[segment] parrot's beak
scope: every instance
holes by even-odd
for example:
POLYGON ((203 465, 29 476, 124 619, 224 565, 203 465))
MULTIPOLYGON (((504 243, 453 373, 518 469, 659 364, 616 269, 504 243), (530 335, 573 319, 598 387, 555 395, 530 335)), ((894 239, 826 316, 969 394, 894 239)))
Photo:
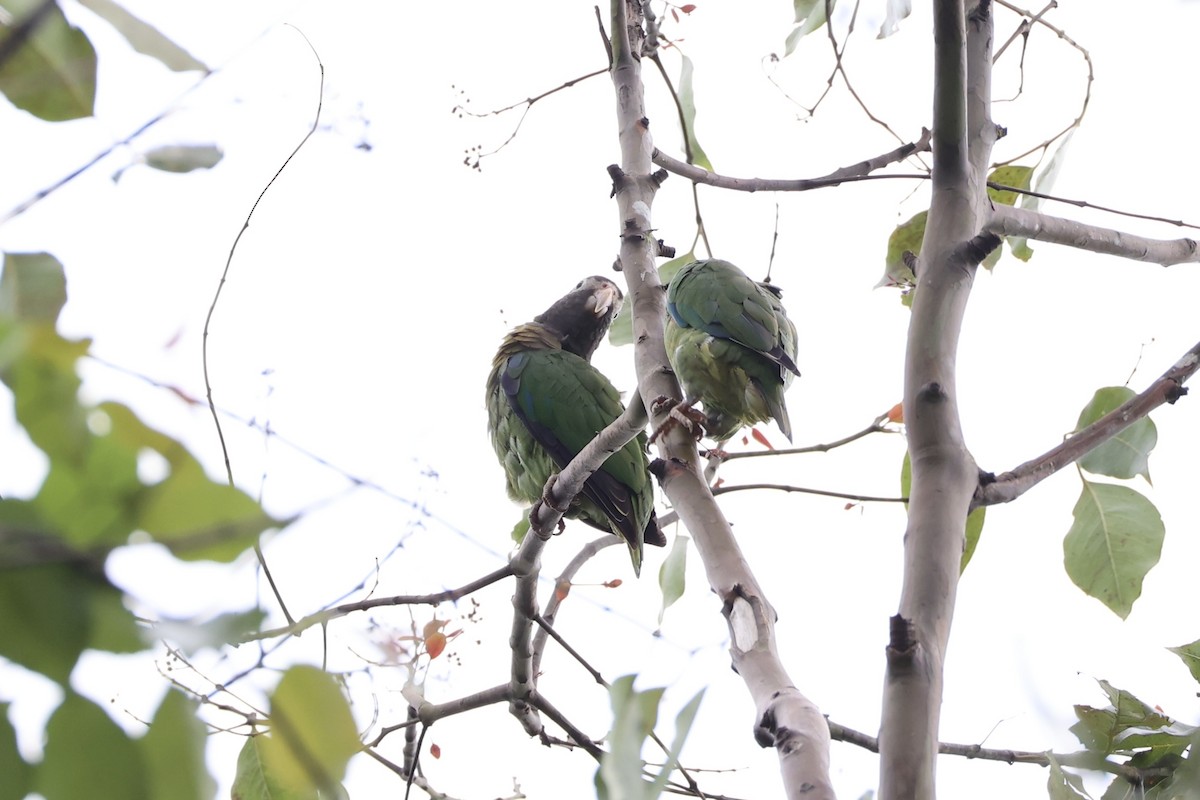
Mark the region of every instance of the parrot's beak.
POLYGON ((610 281, 606 283, 594 291, 592 296, 593 314, 598 318, 608 314, 611 308, 614 315, 620 310, 624 299, 618 287, 610 281))

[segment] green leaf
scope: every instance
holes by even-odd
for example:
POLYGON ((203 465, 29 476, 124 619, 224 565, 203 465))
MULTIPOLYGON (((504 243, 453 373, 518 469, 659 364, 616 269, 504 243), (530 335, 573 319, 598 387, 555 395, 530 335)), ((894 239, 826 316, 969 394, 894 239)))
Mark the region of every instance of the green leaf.
POLYGON ((185 173, 200 169, 210 169, 222 160, 223 152, 218 146, 211 144, 195 145, 165 145, 147 151, 142 156, 148 166, 164 171, 175 173, 185 173))
MULTIPOLYGON (((17 107, 47 121, 62 121, 90 116, 94 108, 97 60, 95 51, 84 33, 70 25, 56 2, 47 9, 26 41, 19 46, 0 70, 0 91, 17 107)), ((39 0, 6 0, 5 8, 13 16, 13 24, 0 29, 0 44, 7 42, 34 11, 43 5, 39 0)))
MULTIPOLYGON (((1061 141, 1051 157, 1039 174, 1034 183, 1033 189, 1040 194, 1049 194, 1052 190, 1063 163, 1067 147, 1074 133, 1073 128, 1061 141)), ((1010 237, 1009 244, 1014 256, 1023 261, 1028 261, 1032 256, 1033 252, 1025 237, 1010 237)), ((1029 210, 1036 210, 1040 205, 1042 198, 1027 193, 1019 199, 1019 206, 1029 210)))
POLYGON ((530 528, 528 509, 521 517, 513 527, 511 531, 511 537, 515 543, 520 544, 527 534, 530 528))
MULTIPOLYGON (((123 544, 135 527, 132 502, 142 488, 137 472, 137 454, 122 447, 109 436, 96 436, 84 432, 81 457, 77 459, 55 458, 53 453, 50 469, 42 486, 34 500, 44 519, 73 544, 84 547, 123 544)), ((90 417, 92 424, 107 425, 103 415, 90 417)), ((63 415, 70 419, 75 417, 66 407, 63 399, 63 415)))
MULTIPOLYGON (((1079 462, 1080 466, 1090 472, 1128 480, 1140 474, 1149 482, 1148 457, 1157 442, 1156 425, 1147 417, 1143 417, 1082 457, 1079 462)), ((1100 388, 1081 413, 1074 432, 1081 430, 1136 396, 1135 391, 1123 386, 1100 388)))
POLYGON ((46 727, 45 757, 36 770, 35 789, 49 800, 94 800, 98 798, 120 798, 124 800, 148 800, 151 796, 146 778, 145 765, 138 748, 101 708, 81 696, 68 692, 67 697, 51 717, 46 727))
POLYGON ((123 602, 123 594, 117 588, 106 583, 94 582, 89 597, 89 617, 90 624, 87 648, 116 653, 134 653, 146 649, 146 639, 134 616, 123 602))
POLYGON ((1188 644, 1175 647, 1167 647, 1169 651, 1178 655, 1190 672, 1194 680, 1200 683, 1200 639, 1188 644))
POLYGON ((706 690, 702 689, 686 704, 676 716, 675 729, 676 733, 666 759, 664 766, 656 777, 650 789, 650 798, 656 798, 661 795, 670 776, 678 763, 678 759, 691 728, 706 690))
MULTIPOLYGON (((988 177, 988 182, 1016 188, 1029 190, 1033 172, 1033 167, 1014 165, 1006 165, 996 168, 988 177)), ((998 189, 988 186, 987 191, 989 197, 993 203, 1012 206, 1017 202, 1018 198, 1026 196, 1015 191, 998 189)), ((990 270, 997 264, 1002 254, 1002 248, 996 248, 987 255, 982 263, 983 267, 990 270)), ((1022 240, 1025 250, 1028 250, 1028 243, 1022 240)), ((1010 249, 1014 248, 1010 239, 1010 249)))
POLYGON ((645 740, 656 724, 658 707, 664 691, 661 687, 638 692, 632 687, 636 676, 626 675, 615 680, 610 687, 610 699, 613 711, 613 725, 608 737, 609 748, 602 756, 597 772, 597 783, 602 789, 603 796, 623 800, 648 800, 651 796, 652 785, 643 778, 644 763, 641 757, 641 751, 645 740))
MULTIPOLYGON (((611 324, 608 336, 610 344, 617 346, 627 345, 633 343, 632 312, 632 302, 625 302, 611 324)), ((666 262, 658 267, 659 280, 663 286, 667 286, 676 273, 684 266, 696 260, 693 250, 685 254, 666 262)))
POLYGON ((1155 785, 1145 793, 1145 800, 1200 800, 1200 733, 1191 737, 1190 748, 1185 759, 1175 765, 1174 772, 1171 777, 1155 785))
POLYGON ((0 276, 0 316, 6 316, 16 321, 54 324, 67 299, 64 268, 56 258, 45 252, 31 253, 6 253, 4 257, 3 272, 0 276))
POLYGON ((316 792, 311 790, 297 790, 282 785, 276 775, 272 773, 264 757, 264 745, 270 738, 262 733, 249 737, 239 753, 235 776, 231 791, 231 800, 316 800, 317 796, 316 792))
POLYGON ((88 579, 82 577, 67 565, 56 564, 0 570, 0 655, 44 675, 65 687, 79 655, 88 643, 89 634, 88 579))
MULTIPOLYGON (((974 553, 981 536, 986 514, 986 507, 979 507, 968 514, 965 525, 965 539, 964 550, 960 560, 960 575, 964 572, 974 553)), ((909 454, 906 449, 902 462, 900 481, 901 497, 908 497, 911 491, 911 462, 909 454)), ((907 512, 908 504, 904 503, 907 512)))
POLYGON ((307 792, 317 790, 332 797, 341 796, 340 785, 348 759, 362 748, 347 701, 334 678, 322 670, 308 666, 294 666, 287 670, 272 696, 270 717, 272 732, 262 743, 264 760, 270 773, 283 785, 297 791, 307 792))
POLYGON ((980 538, 986 517, 986 507, 981 506, 970 512, 966 520, 965 535, 965 544, 964 551, 960 560, 960 576, 973 556, 980 538))
POLYGON ((907 295, 915 285, 916 279, 912 270, 905 262, 904 257, 905 251, 910 252, 915 256, 919 256, 926 226, 928 211, 921 211, 897 227, 889 237, 885 259, 885 273, 875 287, 900 287, 907 295))
POLYGON ((205 559, 231 561, 252 545, 266 528, 285 526, 287 521, 276 519, 265 513, 258 502, 239 489, 211 479, 197 460, 177 441, 147 426, 126 406, 115 403, 103 403, 96 409, 109 420, 111 439, 133 458, 136 470, 136 455, 145 448, 157 452, 167 460, 170 470, 168 476, 151 487, 138 486, 136 499, 127 496, 123 501, 133 507, 132 524, 169 548, 178 557, 188 560, 205 559))
POLYGON ((1159 512, 1146 497, 1127 487, 1084 480, 1081 495, 1073 511, 1074 522, 1064 540, 1065 568, 1072 581, 1087 594, 1101 601, 1123 619, 1127 617, 1134 602, 1140 595, 1144 577, 1159 560, 1165 531, 1159 512))
POLYGON ((1129 692, 1116 688, 1102 679, 1099 684, 1109 698, 1110 705, 1102 710, 1081 704, 1074 707, 1078 722, 1070 729, 1087 749, 1105 757, 1114 754, 1134 755, 1145 766, 1168 762, 1185 751, 1196 732, 1196 728, 1176 721, 1152 708, 1129 692))
POLYGON ((1047 753, 1049 761, 1049 775, 1047 783, 1048 793, 1050 800, 1085 800, 1090 797, 1085 790, 1081 776, 1064 771, 1053 754, 1047 753))
POLYGON ((663 599, 657 623, 661 626, 666 609, 677 601, 683 595, 685 588, 685 581, 686 561, 689 539, 686 535, 679 534, 675 538, 671 550, 661 566, 659 572, 659 583, 663 599))
POLYGON ((145 736, 138 742, 147 768, 152 797, 156 800, 207 800, 214 796, 216 786, 205 765, 206 727, 196 716, 198 704, 179 691, 171 690, 166 694, 145 736))
MULTIPOLYGON (((801 38, 818 29, 826 23, 826 0, 794 0, 794 21, 797 25, 785 40, 785 57, 793 53, 801 38)), ((830 11, 835 7, 836 2, 832 1, 828 3, 830 11)))
POLYGON ((89 435, 86 414, 76 401, 80 383, 75 371, 76 361, 88 351, 88 341, 67 341, 60 337, 49 323, 10 324, 0 317, 0 338, 3 342, 3 354, 0 358, 0 378, 13 392, 16 417, 34 444, 50 457, 52 466, 61 461, 63 467, 82 464, 86 457, 89 435))
POLYGON ((4 776, 0 783, 0 800, 23 800, 31 789, 32 767, 21 758, 18 748, 15 730, 8 718, 9 703, 0 703, 0 776, 4 776))
POLYGON ((79 0, 81 4, 105 20, 123 36, 133 49, 138 52, 156 59, 172 71, 208 70, 206 65, 156 29, 111 0, 79 0))
POLYGON ((693 83, 693 77, 694 67, 692 61, 686 55, 682 55, 682 62, 680 82, 679 99, 687 149, 690 156, 689 162, 710 171, 714 168, 697 140, 695 132, 695 120, 696 112, 693 83))
POLYGON ((912 8, 912 0, 887 0, 886 18, 879 31, 876 39, 885 39, 899 30, 899 22, 910 15, 912 8))

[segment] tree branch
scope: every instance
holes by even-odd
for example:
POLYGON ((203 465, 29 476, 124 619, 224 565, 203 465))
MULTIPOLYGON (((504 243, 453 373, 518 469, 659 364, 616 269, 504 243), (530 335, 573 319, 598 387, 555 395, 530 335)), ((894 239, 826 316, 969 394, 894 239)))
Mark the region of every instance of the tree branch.
MULTIPOLYGON (((749 192, 768 191, 806 191, 833 186, 862 179, 884 166, 901 161, 916 153, 928 151, 930 147, 930 131, 924 129, 919 139, 876 157, 837 169, 827 175, 817 178, 793 179, 738 178, 721 175, 676 159, 657 149, 653 149, 652 158, 653 162, 671 172, 694 182, 732 190, 749 192)), ((889 176, 890 177, 924 178, 925 175, 889 176)))
POLYGON ((1200 247, 1195 240, 1188 238, 1169 240, 1152 239, 1049 215, 1035 211, 1003 205, 995 205, 985 226, 986 230, 1005 236, 1018 236, 1165 266, 1200 261, 1200 247))
POLYGON ((1183 356, 1144 391, 1040 456, 996 477, 986 476, 975 491, 972 508, 1008 502, 1015 499, 1046 478, 1077 460, 1130 425, 1146 416, 1164 403, 1172 404, 1189 390, 1183 384, 1200 369, 1200 342, 1196 342, 1183 356))
POLYGON ((902 503, 909 502, 907 497, 863 495, 816 489, 783 484, 765 483, 754 483, 752 484, 726 485, 713 489, 713 494, 718 495, 740 491, 753 490, 773 490, 794 493, 800 493, 844 499, 856 502, 869 502, 902 503))
POLYGON ((935 771, 945 655, 954 608, 966 519, 978 472, 963 439, 957 402, 956 361, 958 340, 979 254, 997 241, 992 235, 978 237, 984 209, 986 170, 997 129, 989 117, 992 25, 989 0, 934 0, 933 172, 931 204, 922 247, 906 349, 904 411, 912 469, 908 522, 904 540, 904 575, 898 613, 892 618, 888 645, 880 738, 880 800, 932 800, 935 795, 935 771))
MULTIPOLYGON (((756 739, 764 746, 775 746, 788 800, 830 800, 835 796, 829 780, 829 729, 818 708, 795 689, 777 654, 773 636, 774 613, 768 605, 698 467, 699 457, 693 440, 681 429, 672 430, 656 441, 662 457, 655 474, 694 538, 711 586, 724 602, 731 633, 733 665, 745 682, 757 707, 756 739), (740 624, 751 617, 756 623, 748 629, 740 624)), ((634 356, 642 398, 651 412, 655 429, 664 422, 671 403, 656 403, 657 399, 683 397, 666 357, 663 337, 665 298, 654 263, 654 243, 651 208, 656 191, 664 176, 651 175, 653 147, 646 118, 640 65, 630 39, 641 34, 636 21, 640 4, 612 0, 613 83, 616 97, 621 166, 611 169, 619 212, 620 248, 619 263, 628 283, 634 323, 634 356)))

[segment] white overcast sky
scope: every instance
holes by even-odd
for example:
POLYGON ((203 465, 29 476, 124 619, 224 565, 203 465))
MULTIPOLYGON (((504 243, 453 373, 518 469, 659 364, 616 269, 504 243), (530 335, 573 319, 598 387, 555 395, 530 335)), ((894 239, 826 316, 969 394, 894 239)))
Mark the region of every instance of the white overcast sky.
MULTIPOLYGON (((319 51, 326 77, 322 128, 268 192, 236 254, 209 342, 216 403, 392 494, 353 487, 333 469, 226 418, 236 478, 278 514, 312 511, 265 548, 294 612, 308 613, 352 590, 403 535, 411 538, 380 568, 378 594, 426 592, 460 584, 502 563, 519 509, 508 501, 484 430, 483 383, 498 339, 589 274, 607 273, 618 248, 606 166, 618 159, 611 85, 603 75, 535 105, 513 142, 474 171, 461 164, 468 148, 496 149, 511 133, 520 111, 479 121, 450 114, 457 102, 483 112, 547 90, 606 64, 591 4, 229 2, 164 4, 146 0, 126 4, 219 70, 133 148, 215 140, 227 155, 213 171, 177 177, 138 167, 109 180, 134 155, 125 148, 0 230, 4 251, 50 250, 66 264, 70 300, 60 323, 65 334, 95 337, 94 352, 111 363, 201 396, 200 330, 230 246, 257 194, 312 122, 319 70, 294 24, 319 51)), ((1191 589, 1200 552, 1193 502, 1200 412, 1191 398, 1155 413, 1160 439, 1148 491, 1168 528, 1162 559, 1126 623, 1072 586, 1062 568, 1062 542, 1079 488, 1075 470, 1066 470, 1009 507, 990 508, 983 540, 962 582, 947 665, 942 739, 1002 748, 1074 750, 1072 704, 1105 704, 1094 679, 1105 678, 1189 723, 1200 721, 1195 684, 1168 647, 1200 638, 1191 589)), ((1030 264, 1006 257, 977 279, 960 348, 960 393, 966 439, 982 469, 1002 472, 1060 442, 1095 388, 1126 383, 1140 391, 1197 340, 1195 267, 1165 269, 1036 243, 1030 264)), ((787 395, 797 445, 834 440, 861 428, 900 399, 906 312, 891 290, 875 290, 890 230, 928 202, 920 183, 881 181, 792 196, 700 193, 714 254, 764 274, 779 202, 779 237, 773 274, 799 332, 801 378, 787 395)), ((899 599, 903 510, 810 496, 745 494, 721 500, 779 617, 779 647, 798 687, 836 721, 869 733, 877 731, 887 622, 899 599)), ((1048 17, 1091 53, 1096 75, 1088 116, 1074 138, 1055 193, 1107 206, 1196 222, 1194 31, 1200 26, 1200 2, 1064 0, 1048 17)), ((810 106, 830 70, 823 31, 775 67, 792 19, 787 0, 708 1, 680 26, 667 27, 696 63, 697 133, 717 171, 740 177, 812 177, 894 148, 898 141, 865 117, 840 83, 810 121, 767 77, 810 106)), ((656 636, 658 551, 635 583, 622 548, 608 548, 578 580, 625 579, 620 590, 578 586, 561 618, 562 631, 608 678, 639 671, 641 686, 668 685, 664 721, 700 687, 708 690, 684 763, 729 773, 701 774, 705 788, 746 798, 778 795, 777 759, 752 743, 749 696, 728 667, 724 623, 693 553, 688 591, 656 636)), ((84 10, 69 8, 101 53, 97 117, 48 127, 5 105, 0 211, 12 207, 173 103, 194 82, 134 53, 84 10)), ((430 734, 444 755, 424 764, 435 787, 459 797, 506 796, 515 780, 531 798, 589 796, 593 770, 581 753, 545 752, 500 708, 440 723, 430 734)), ((883 3, 867 0, 844 63, 869 108, 908 141, 929 121, 931 36, 923 2, 893 39, 873 40, 883 3)), ((148 614, 208 614, 254 604, 255 566, 178 565, 148 546, 115 557, 109 571, 148 614)), ((1010 135, 994 151, 998 161, 1037 145, 1076 117, 1087 73, 1076 51, 1039 28, 1030 36, 1021 98, 994 108, 1010 135)), ((883 435, 830 455, 734 462, 722 469, 727 483, 760 480, 874 495, 897 494, 903 440, 883 435)), ((483 614, 454 646, 462 662, 436 664, 426 691, 440 701, 503 681, 506 667, 508 586, 482 593, 483 614)), ((84 365, 87 399, 119 398, 191 446, 219 475, 219 447, 207 413, 102 364, 84 365)), ((149 658, 92 657, 74 681, 131 729, 154 708, 161 682, 149 658)), ((942 796, 1035 797, 1046 781, 1043 769, 945 758, 938 765, 942 796)), ((610 721, 606 696, 559 651, 546 658, 543 690, 588 732, 600 736, 610 721)), ((1 669, 28 756, 55 692, 18 669, 1 669)), ((693 234, 690 186, 672 177, 658 195, 654 220, 663 239, 685 251, 693 234)), ((359 615, 330 626, 330 666, 353 670, 377 655, 368 619, 359 615)), ((373 685, 354 675, 360 724, 401 720, 400 670, 390 669, 373 685)), ((836 743, 831 760, 839 794, 854 799, 877 784, 875 757, 836 743)), ((45 464, 10 430, 0 495, 36 491, 45 464)), ((651 67, 648 116, 659 148, 680 152, 674 114, 651 67)), ((1052 204, 1049 212, 1166 239, 1195 232, 1052 204)), ((362 757, 346 783, 356 798, 399 793, 396 778, 362 757)), ((629 350, 604 347, 595 360, 624 392, 635 388, 629 350)), ((547 551, 546 573, 553 576, 592 532, 574 524, 547 551)), ((216 736, 209 752, 226 794, 240 738, 216 736)), ((1002 59, 994 96, 1011 98, 1018 89, 1017 44, 1002 59)), ((312 633, 287 649, 288 659, 318 664, 321 641, 312 633)), ((201 658, 208 677, 221 681, 251 654, 236 651, 228 661, 201 658)), ((409 612, 392 608, 370 618, 404 634, 409 612)), ((246 684, 243 696, 258 703, 271 675, 246 684)), ((1006 39, 1016 19, 1005 12, 996 38, 1006 39)))

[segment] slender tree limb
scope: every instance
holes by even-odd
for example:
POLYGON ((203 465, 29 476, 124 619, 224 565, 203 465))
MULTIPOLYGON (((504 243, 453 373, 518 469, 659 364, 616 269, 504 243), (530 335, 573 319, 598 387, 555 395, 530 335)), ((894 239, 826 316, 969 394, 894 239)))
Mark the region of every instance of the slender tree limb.
MULTIPOLYGON (((793 179, 738 178, 721 175, 676 159, 655 148, 652 154, 653 162, 664 169, 694 182, 732 190, 749 192, 768 191, 805 191, 836 186, 842 183, 862 180, 876 170, 903 160, 916 153, 930 150, 931 133, 923 128, 922 136, 918 139, 879 156, 843 167, 819 178, 793 179)), ((873 176, 878 177, 900 177, 924 179, 926 175, 905 175, 901 176, 873 176)))
POLYGON ((546 641, 549 635, 547 627, 555 624, 558 610, 568 593, 572 581, 578 570, 602 549, 624 543, 619 537, 606 534, 594 539, 583 547, 555 579, 555 589, 539 620, 539 629, 534 638, 532 670, 535 675, 540 674, 540 665, 546 641))
POLYGON ((907 503, 909 498, 904 497, 863 495, 802 487, 784 484, 766 483, 754 483, 750 484, 726 485, 716 487, 712 491, 715 496, 734 492, 750 490, 772 490, 790 493, 799 493, 844 499, 857 502, 907 503))
POLYGON ((996 4, 1022 15, 1032 24, 1043 26, 1052 32, 1078 52, 1084 60, 1088 71, 1083 101, 1075 119, 1056 134, 1040 144, 1016 155, 1001 163, 1006 164, 1013 163, 1040 149, 1044 150, 1080 125, 1089 107, 1092 87, 1094 83, 1094 68, 1089 52, 1075 41, 1062 30, 1043 18, 1046 11, 1057 5, 1052 1, 1041 13, 1021 8, 1005 0, 995 0, 996 4))
POLYGON ((1195 239, 1187 238, 1168 240, 1152 239, 1006 205, 995 205, 984 228, 1002 236, 1017 236, 1160 265, 1165 267, 1176 264, 1200 262, 1200 247, 1195 239))
MULTIPOLYGON (((700 472, 694 440, 679 428, 656 440, 663 459, 655 464, 662 487, 691 531, 711 586, 724 601, 733 641, 733 664, 747 686, 758 710, 756 736, 761 744, 776 748, 788 800, 830 800, 834 795, 829 779, 829 729, 818 708, 795 689, 777 654, 773 634, 774 616, 700 472), (745 629, 741 622, 753 617, 755 624, 745 629)), ((642 398, 651 412, 653 428, 660 428, 672 403, 657 403, 657 399, 683 396, 666 357, 663 335, 665 297, 654 264, 654 242, 651 212, 654 196, 665 174, 651 174, 653 149, 644 102, 638 44, 641 34, 636 3, 612 0, 613 85, 616 96, 621 165, 610 169, 619 212, 620 249, 619 262, 628 284, 633 310, 635 364, 642 398)))
POLYGON ((373 598, 339 605, 308 615, 288 625, 257 632, 252 635, 239 639, 237 643, 270 639, 282 636, 298 636, 309 628, 352 613, 378 607, 404 605, 438 605, 444 602, 453 602, 512 575, 512 564, 503 566, 492 572, 462 586, 438 592, 418 595, 398 595, 373 598))
POLYGON ((979 253, 999 240, 991 234, 977 239, 983 218, 986 169, 997 132, 989 117, 992 26, 990 0, 934 0, 934 64, 932 197, 922 248, 906 349, 904 411, 912 469, 908 522, 905 535, 904 574, 898 613, 890 620, 880 737, 880 800, 932 800, 935 796, 935 771, 945 655, 953 615, 966 518, 978 473, 963 438, 957 402, 956 359, 958 341, 979 253))
POLYGON ((1046 478, 1074 462, 1130 425, 1146 416, 1164 403, 1171 404, 1187 393, 1186 381, 1200 369, 1200 342, 1196 343, 1174 364, 1144 391, 1040 456, 998 476, 987 475, 975 491, 972 508, 1008 502, 1015 499, 1046 478))
MULTIPOLYGON (((977 744, 962 744, 939 742, 937 747, 939 754, 958 756, 963 758, 996 761, 1012 764, 1027 764, 1045 767, 1050 765, 1050 755, 1060 764, 1075 767, 1101 771, 1134 779, 1146 778, 1148 770, 1141 770, 1128 764, 1116 763, 1100 757, 1097 753, 1087 750, 1061 754, 1050 754, 1044 751, 1025 751, 1006 749, 985 748, 977 744)), ((868 734, 852 729, 830 720, 829 725, 832 739, 854 745, 874 753, 879 753, 879 740, 868 734)))
POLYGON ((770 450, 745 451, 726 454, 720 459, 724 462, 748 458, 801 454, 817 452, 826 452, 843 446, 875 433, 893 433, 885 424, 888 419, 888 414, 879 416, 867 427, 855 433, 832 442, 793 448, 781 448, 770 450))
POLYGON ((541 694, 537 692, 532 692, 528 699, 530 705, 549 718, 566 732, 572 741, 599 762, 604 751, 589 737, 579 729, 541 694))

